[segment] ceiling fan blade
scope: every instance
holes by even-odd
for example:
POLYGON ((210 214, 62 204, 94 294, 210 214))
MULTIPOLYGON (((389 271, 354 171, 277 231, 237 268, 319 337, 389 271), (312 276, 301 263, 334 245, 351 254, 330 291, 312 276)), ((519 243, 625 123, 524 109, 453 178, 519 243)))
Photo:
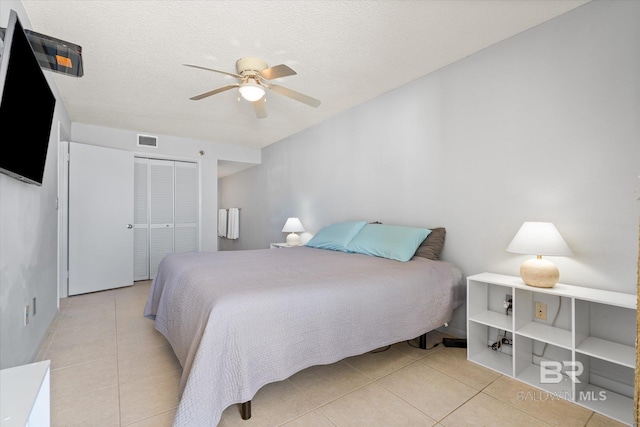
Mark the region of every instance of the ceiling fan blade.
POLYGON ((274 79, 278 78, 297 74, 295 71, 286 65, 281 64, 266 69, 259 72, 260 76, 268 80, 274 79))
POLYGON ((257 101, 252 102, 255 112, 257 118, 262 119, 260 118, 265 118, 268 116, 265 104, 266 104, 264 95, 262 98, 257 101))
POLYGON ((272 84, 267 86, 267 87, 280 94, 286 96, 315 108, 320 105, 320 101, 314 98, 284 87, 282 86, 272 84))
POLYGON ((211 96, 224 91, 239 87, 241 85, 237 84, 232 84, 234 85, 229 85, 212 90, 192 97, 189 99, 194 100, 199 100, 209 96, 211 96))
POLYGON ((182 64, 189 67, 190 67, 202 69, 219 73, 227 75, 233 77, 241 79, 243 77, 237 74, 209 68, 196 65, 188 64, 182 64))

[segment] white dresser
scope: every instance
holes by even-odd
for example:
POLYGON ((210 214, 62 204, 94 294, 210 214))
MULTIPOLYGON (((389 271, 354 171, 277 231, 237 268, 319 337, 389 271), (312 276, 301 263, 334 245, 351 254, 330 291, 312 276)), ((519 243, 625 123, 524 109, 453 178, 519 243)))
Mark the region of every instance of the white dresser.
POLYGON ((50 427, 50 360, 39 362, 0 370, 0 427, 50 427))

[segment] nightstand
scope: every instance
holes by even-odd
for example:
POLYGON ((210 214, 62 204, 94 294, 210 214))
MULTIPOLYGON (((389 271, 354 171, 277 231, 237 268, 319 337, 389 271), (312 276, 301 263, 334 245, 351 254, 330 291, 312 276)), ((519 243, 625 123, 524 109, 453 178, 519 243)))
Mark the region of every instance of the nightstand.
POLYGON ((294 247, 285 243, 271 243, 270 245, 270 249, 288 248, 292 247, 294 247))

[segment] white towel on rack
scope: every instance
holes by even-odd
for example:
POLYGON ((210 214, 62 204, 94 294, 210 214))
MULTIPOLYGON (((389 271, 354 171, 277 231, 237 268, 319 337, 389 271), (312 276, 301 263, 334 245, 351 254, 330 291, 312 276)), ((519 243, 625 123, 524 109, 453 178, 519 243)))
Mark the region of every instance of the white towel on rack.
POLYGON ((227 210, 225 209, 219 209, 218 218, 218 236, 221 237, 227 237, 227 210))
POLYGON ((228 212, 228 216, 227 239, 239 239, 239 208, 230 208, 228 212))

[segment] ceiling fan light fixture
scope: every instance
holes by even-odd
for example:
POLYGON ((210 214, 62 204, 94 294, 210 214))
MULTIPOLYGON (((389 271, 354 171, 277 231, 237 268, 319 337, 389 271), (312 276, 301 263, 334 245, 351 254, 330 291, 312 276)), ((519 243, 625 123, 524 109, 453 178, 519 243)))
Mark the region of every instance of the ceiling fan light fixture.
POLYGON ((312 107, 316 108, 320 105, 320 101, 314 98, 279 85, 269 83, 270 80, 298 74, 285 64, 268 67, 267 63, 260 59, 248 57, 250 58, 241 58, 236 61, 237 74, 196 65, 184 64, 186 66, 212 71, 236 78, 239 82, 214 89, 189 98, 193 100, 198 100, 233 89, 238 88, 237 96, 239 102, 241 97, 252 103, 256 117, 262 119, 268 116, 266 109, 266 90, 268 89, 279 94, 312 107))
POLYGON ((250 102, 254 102, 259 100, 265 95, 265 91, 262 86, 252 81, 247 81, 249 82, 242 83, 239 88, 239 92, 243 98, 250 102))

